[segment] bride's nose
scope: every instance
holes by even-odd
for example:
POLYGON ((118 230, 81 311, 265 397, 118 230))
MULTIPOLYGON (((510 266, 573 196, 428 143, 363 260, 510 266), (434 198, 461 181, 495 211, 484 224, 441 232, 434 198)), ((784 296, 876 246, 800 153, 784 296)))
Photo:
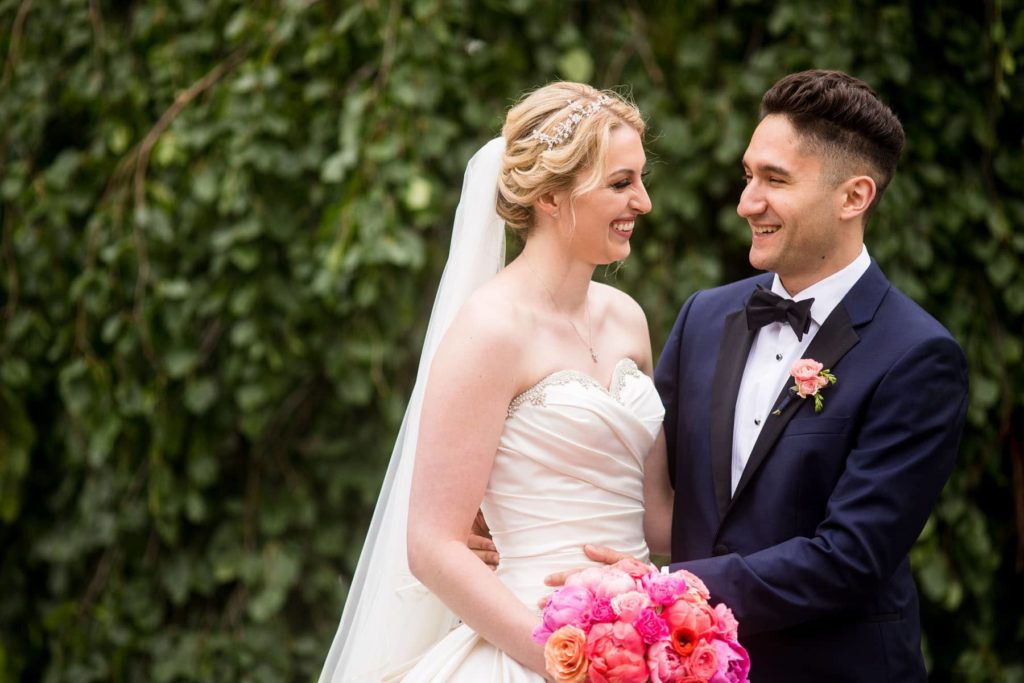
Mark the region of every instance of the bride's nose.
POLYGON ((641 183, 638 189, 630 203, 630 208, 639 215, 649 213, 652 207, 652 206, 646 187, 641 183))

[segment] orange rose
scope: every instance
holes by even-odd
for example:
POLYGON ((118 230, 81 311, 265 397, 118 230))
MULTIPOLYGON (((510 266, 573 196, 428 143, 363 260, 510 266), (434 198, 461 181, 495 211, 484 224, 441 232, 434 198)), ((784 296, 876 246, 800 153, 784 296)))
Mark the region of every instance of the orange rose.
POLYGON ((553 632, 546 642, 544 647, 545 667, 548 673, 557 681, 561 683, 583 683, 587 675, 588 669, 588 664, 584 654, 586 635, 581 629, 567 624, 553 632))
POLYGON ((672 629, 670 636, 672 646, 677 653, 684 657, 688 657, 693 651, 698 643, 702 642, 697 634, 690 628, 684 626, 680 626, 672 629))

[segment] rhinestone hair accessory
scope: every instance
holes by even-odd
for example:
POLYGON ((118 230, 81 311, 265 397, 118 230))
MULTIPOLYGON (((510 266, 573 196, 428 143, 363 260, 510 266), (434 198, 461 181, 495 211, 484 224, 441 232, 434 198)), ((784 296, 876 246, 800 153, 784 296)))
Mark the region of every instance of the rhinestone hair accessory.
POLYGON ((548 135, 537 129, 531 132, 529 140, 537 140, 546 146, 546 150, 550 151, 555 147, 568 139, 579 122, 597 112, 603 106, 612 102, 612 98, 606 95, 602 95, 597 99, 585 106, 574 100, 569 100, 570 110, 569 116, 555 127, 553 135, 548 135))

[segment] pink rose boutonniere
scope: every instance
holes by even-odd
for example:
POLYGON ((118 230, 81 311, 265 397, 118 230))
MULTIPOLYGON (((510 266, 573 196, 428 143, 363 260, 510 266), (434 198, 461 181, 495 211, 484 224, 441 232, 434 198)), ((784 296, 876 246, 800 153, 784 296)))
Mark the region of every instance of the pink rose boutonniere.
POLYGON ((827 369, 823 369, 823 364, 811 358, 799 359, 792 367, 791 375, 796 382, 791 389, 801 400, 813 395, 815 403, 815 413, 820 412, 823 408, 823 399, 820 390, 837 382, 837 378, 827 369))

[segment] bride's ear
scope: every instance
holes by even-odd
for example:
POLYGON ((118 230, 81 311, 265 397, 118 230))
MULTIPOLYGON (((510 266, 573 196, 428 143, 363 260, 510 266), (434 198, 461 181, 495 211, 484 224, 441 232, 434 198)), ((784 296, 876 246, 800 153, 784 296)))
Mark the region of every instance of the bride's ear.
POLYGON ((554 220, 558 220, 561 196, 551 192, 542 194, 537 200, 536 205, 537 210, 554 220))

